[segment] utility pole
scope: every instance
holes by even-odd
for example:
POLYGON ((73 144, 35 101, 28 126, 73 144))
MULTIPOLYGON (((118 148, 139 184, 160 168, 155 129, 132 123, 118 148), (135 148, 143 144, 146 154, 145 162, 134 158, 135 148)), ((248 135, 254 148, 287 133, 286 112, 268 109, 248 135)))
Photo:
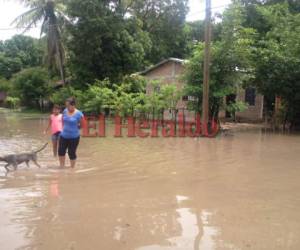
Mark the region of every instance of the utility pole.
POLYGON ((204 62, 203 83, 203 88, 202 109, 202 128, 203 134, 206 130, 209 119, 209 91, 210 69, 210 57, 211 35, 211 29, 212 31, 211 22, 211 0, 206 0, 206 10, 205 31, 205 49, 204 62))

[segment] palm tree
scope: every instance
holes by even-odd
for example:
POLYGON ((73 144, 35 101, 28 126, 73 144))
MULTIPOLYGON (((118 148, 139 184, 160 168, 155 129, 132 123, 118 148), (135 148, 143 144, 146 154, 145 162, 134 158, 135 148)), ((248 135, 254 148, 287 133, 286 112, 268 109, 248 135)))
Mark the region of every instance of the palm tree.
POLYGON ((64 50, 61 39, 61 31, 60 27, 67 21, 67 17, 64 15, 64 11, 65 7, 63 4, 63 0, 21 0, 21 2, 25 4, 25 6, 30 8, 30 9, 16 18, 13 22, 17 28, 22 28, 24 33, 34 26, 37 26, 38 23, 42 22, 41 31, 41 36, 46 33, 47 43, 47 59, 49 67, 50 68, 58 67, 56 68, 60 71, 61 79, 65 85, 64 54, 64 50))

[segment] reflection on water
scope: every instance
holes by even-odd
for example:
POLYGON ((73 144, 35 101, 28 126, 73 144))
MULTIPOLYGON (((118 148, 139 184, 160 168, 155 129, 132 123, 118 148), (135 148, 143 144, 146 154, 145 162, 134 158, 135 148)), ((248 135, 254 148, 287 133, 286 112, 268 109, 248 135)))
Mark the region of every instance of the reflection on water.
MULTIPOLYGON (((206 248, 201 248, 204 249, 214 249, 212 248, 207 248, 210 244, 208 239, 204 235, 202 236, 202 221, 197 221, 197 215, 193 213, 190 208, 177 208, 176 211, 178 215, 177 221, 180 227, 179 229, 180 235, 172 238, 166 239, 166 246, 152 245, 139 248, 137 250, 150 250, 148 249, 166 250, 170 249, 179 250, 183 249, 188 250, 192 250, 199 249, 200 246, 199 241, 202 238, 203 240, 203 244, 206 244, 206 248)), ((176 196, 178 207, 180 207, 182 202, 188 200, 188 197, 180 196, 176 196)))
POLYGON ((201 218, 203 226, 203 235, 200 241, 199 248, 198 245, 194 247, 196 248, 194 249, 209 249, 207 250, 215 249, 215 239, 218 234, 218 229, 214 227, 210 226, 210 224, 209 219, 211 215, 212 217, 212 213, 204 210, 201 215, 201 218))
MULTIPOLYGON (((50 146, 38 156, 42 168, 21 166, 17 172, 6 174, 0 162, 0 248, 5 250, 16 249, 51 249, 155 250, 268 249, 300 249, 300 215, 299 208, 300 202, 299 159, 300 137, 296 135, 269 134, 259 131, 247 131, 228 136, 221 136, 215 139, 165 138, 148 139, 128 138, 83 138, 80 145, 78 165, 76 169, 59 169, 57 162, 51 155, 50 146)), ((0 155, 36 149, 48 139, 41 134, 48 121, 44 118, 37 118, 18 116, 14 114, 0 114, 0 155)))
MULTIPOLYGON (((180 226, 180 234, 179 236, 168 239, 169 245, 167 246, 163 246, 155 245, 138 248, 138 250, 150 250, 148 249, 165 250, 171 249, 174 250, 197 250, 201 249, 210 250, 216 249, 215 241, 215 237, 218 233, 218 229, 214 227, 209 225, 209 218, 213 214, 205 210, 201 212, 197 211, 196 210, 194 214, 191 208, 178 208, 176 211, 178 214, 177 220, 180 226)), ((176 196, 177 202, 179 207, 181 206, 182 201, 188 200, 188 197, 180 196, 176 196)))

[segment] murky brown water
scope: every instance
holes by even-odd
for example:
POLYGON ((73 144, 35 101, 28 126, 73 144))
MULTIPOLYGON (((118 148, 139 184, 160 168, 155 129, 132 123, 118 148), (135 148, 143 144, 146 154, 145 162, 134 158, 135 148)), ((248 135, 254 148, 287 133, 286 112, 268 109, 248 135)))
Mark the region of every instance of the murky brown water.
MULTIPOLYGON (((5 175, 4 169, 0 167, 0 249, 6 250, 15 249, 63 250, 67 249, 92 250, 185 250, 238 249, 300 249, 300 163, 300 136, 264 133, 259 131, 249 131, 212 139, 117 139, 113 137, 82 139, 79 152, 80 157, 76 170, 58 169, 56 160, 51 157, 51 147, 39 155, 42 169, 22 167, 16 172, 5 175)), ((46 124, 46 120, 21 117, 11 114, 0 114, 0 155, 37 148, 47 139, 40 133, 46 124)))

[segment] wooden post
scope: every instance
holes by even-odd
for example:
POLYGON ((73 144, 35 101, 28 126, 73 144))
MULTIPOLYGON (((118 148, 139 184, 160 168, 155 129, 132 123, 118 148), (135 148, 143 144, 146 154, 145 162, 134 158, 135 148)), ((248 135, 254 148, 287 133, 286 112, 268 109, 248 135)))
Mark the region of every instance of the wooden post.
POLYGON ((204 62, 203 83, 203 88, 202 109, 202 132, 205 132, 209 119, 209 90, 210 70, 210 53, 211 33, 211 0, 206 0, 206 14, 205 41, 205 49, 204 62))

